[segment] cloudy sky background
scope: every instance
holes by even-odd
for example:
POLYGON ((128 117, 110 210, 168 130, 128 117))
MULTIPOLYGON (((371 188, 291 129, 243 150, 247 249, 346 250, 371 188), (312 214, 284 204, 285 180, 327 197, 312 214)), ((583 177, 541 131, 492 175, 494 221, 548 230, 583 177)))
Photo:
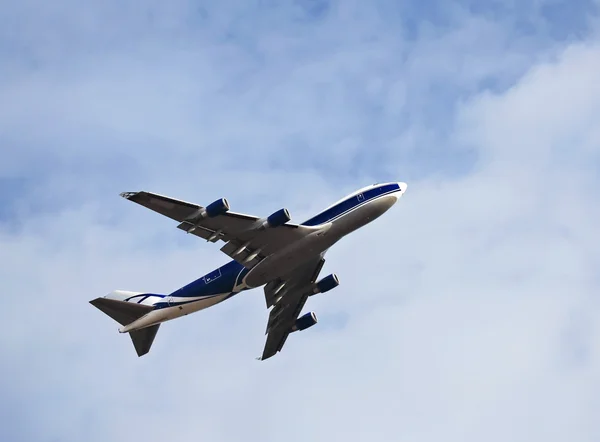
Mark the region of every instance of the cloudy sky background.
POLYGON ((215 441, 386 440, 395 441, 600 441, 600 197, 600 40, 597 1, 337 1, 95 1, 91 2, 26 0, 19 2, 0 1, 0 279, 4 301, 0 316, 0 439, 8 441, 206 440, 215 441), (311 299, 306 308, 318 312, 319 325, 290 337, 283 353, 263 363, 253 360, 262 352, 267 314, 261 289, 247 292, 216 307, 162 326, 150 354, 138 359, 128 337, 117 334, 117 324, 87 303, 116 288, 167 293, 228 261, 215 246, 185 235, 169 220, 117 197, 119 192, 144 189, 204 204, 225 195, 235 210, 263 216, 285 206, 299 222, 360 186, 389 180, 409 182, 408 193, 387 215, 341 242, 328 253, 324 272, 337 272, 342 284, 334 291, 311 299))

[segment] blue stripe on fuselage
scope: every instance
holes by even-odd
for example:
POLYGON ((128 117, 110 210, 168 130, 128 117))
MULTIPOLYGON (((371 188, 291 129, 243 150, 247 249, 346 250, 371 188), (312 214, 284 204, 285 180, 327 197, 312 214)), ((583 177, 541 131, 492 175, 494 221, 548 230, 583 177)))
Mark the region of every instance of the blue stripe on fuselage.
MULTIPOLYGON (((171 293, 167 298, 170 296, 180 298, 196 298, 201 297, 205 299, 228 293, 232 294, 236 285, 240 284, 248 270, 241 264, 234 260, 179 289, 171 293)), ((155 304, 155 308, 162 308, 171 306, 184 304, 195 301, 197 299, 189 301, 181 301, 169 305, 168 301, 162 301, 155 304)))
POLYGON ((225 293, 233 291, 235 286, 243 277, 242 272, 248 272, 248 270, 241 264, 233 260, 216 270, 206 275, 171 293, 171 296, 178 297, 189 297, 206 296, 225 293), (220 273, 219 277, 212 279, 210 277, 218 271, 220 273))
POLYGON ((302 224, 306 226, 315 226, 329 222, 343 214, 374 199, 389 193, 397 192, 400 188, 398 184, 394 183, 395 184, 388 184, 369 189, 363 193, 356 195, 350 197, 330 208, 320 213, 302 224))
POLYGON ((123 300, 127 302, 132 302, 139 303, 149 297, 157 297, 162 298, 166 295, 159 294, 149 293, 141 293, 127 298, 123 300), (141 299, 136 299, 136 298, 140 298, 141 299))

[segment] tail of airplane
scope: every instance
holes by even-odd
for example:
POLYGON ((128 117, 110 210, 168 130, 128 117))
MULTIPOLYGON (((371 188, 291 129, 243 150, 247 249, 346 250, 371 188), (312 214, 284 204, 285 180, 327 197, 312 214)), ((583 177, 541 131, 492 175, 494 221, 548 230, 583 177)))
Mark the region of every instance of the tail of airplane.
MULTIPOLYGON (((139 303, 140 299, 145 294, 141 293, 116 290, 104 297, 99 297, 89 302, 91 304, 122 325, 125 326, 144 316, 154 309, 153 306, 139 303)), ((129 332, 132 341, 138 355, 140 357, 148 353, 151 347, 159 328, 160 323, 152 326, 129 332)))

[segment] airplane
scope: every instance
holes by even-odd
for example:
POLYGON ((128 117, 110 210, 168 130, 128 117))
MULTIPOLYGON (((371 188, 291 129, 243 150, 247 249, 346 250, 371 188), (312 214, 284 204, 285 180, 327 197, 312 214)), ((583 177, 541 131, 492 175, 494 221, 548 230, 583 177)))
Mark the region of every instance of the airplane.
POLYGON ((301 224, 290 223, 291 218, 288 210, 283 208, 264 218, 232 212, 226 198, 219 199, 205 207, 144 191, 120 193, 122 197, 177 221, 179 229, 213 243, 224 242, 220 250, 233 259, 230 262, 167 295, 162 294, 116 290, 103 297, 90 300, 91 304, 121 324, 120 332, 129 334, 139 358, 149 352, 161 323, 216 305, 246 290, 263 286, 266 305, 270 311, 266 331, 267 338, 262 355, 257 360, 266 360, 281 351, 290 333, 307 329, 317 323, 317 316, 313 311, 299 316, 308 298, 317 294, 328 292, 339 285, 339 277, 334 273, 316 281, 325 262, 324 256, 328 249, 348 234, 370 223, 391 208, 406 191, 408 185, 403 182, 378 183, 359 189, 336 202, 301 224))

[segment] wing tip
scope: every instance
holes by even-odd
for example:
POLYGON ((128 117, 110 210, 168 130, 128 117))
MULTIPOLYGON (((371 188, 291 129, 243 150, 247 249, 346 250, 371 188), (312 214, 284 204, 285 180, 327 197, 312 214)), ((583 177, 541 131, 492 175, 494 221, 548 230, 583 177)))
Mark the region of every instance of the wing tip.
POLYGON ((271 358, 279 353, 282 350, 277 350, 273 351, 272 349, 268 350, 269 349, 265 349, 260 357, 260 361, 264 361, 271 358))
POLYGON ((129 199, 133 197, 138 194, 140 193, 138 192, 121 192, 119 195, 124 198, 127 199, 129 199))

